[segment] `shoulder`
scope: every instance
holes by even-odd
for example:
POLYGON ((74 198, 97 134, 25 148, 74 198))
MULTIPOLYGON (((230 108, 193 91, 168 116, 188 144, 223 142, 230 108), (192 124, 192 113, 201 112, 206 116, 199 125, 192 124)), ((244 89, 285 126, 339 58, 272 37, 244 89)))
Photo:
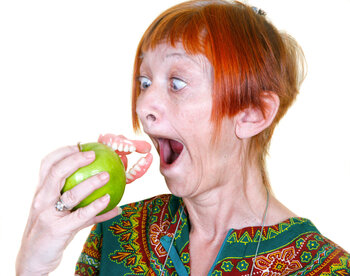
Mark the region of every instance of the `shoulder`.
POLYGON ((333 275, 350 275, 350 254, 341 247, 319 233, 314 234, 309 236, 304 240, 303 249, 300 254, 300 261, 305 264, 304 271, 312 271, 314 275, 333 275))
POLYGON ((283 271, 289 275, 350 275, 350 254, 333 242, 321 234, 311 221, 301 218, 293 218, 278 225, 279 227, 279 233, 272 231, 273 227, 267 228, 271 233, 275 233, 274 236, 267 234, 266 244, 269 248, 266 247, 266 252, 256 258, 256 269, 273 271, 279 266, 283 271))

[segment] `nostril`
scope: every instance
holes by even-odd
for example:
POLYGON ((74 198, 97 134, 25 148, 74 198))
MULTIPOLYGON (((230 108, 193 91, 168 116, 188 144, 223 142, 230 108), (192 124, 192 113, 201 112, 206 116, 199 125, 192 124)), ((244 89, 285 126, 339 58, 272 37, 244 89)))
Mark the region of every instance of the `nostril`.
POLYGON ((156 117, 152 114, 148 114, 146 117, 147 120, 152 121, 156 121, 156 117))

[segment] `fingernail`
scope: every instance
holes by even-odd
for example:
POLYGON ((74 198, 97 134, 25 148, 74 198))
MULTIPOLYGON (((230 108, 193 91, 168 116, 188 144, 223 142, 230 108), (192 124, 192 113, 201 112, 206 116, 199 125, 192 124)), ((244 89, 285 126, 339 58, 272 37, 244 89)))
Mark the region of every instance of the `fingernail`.
POLYGON ((101 179, 103 181, 108 179, 109 178, 109 174, 107 172, 103 172, 99 174, 100 181, 101 179))
POLYGON ((95 152, 93 151, 86 151, 88 152, 84 152, 84 155, 86 159, 93 159, 95 156, 95 152))
POLYGON ((108 193, 101 198, 102 202, 105 202, 109 200, 110 196, 108 193))

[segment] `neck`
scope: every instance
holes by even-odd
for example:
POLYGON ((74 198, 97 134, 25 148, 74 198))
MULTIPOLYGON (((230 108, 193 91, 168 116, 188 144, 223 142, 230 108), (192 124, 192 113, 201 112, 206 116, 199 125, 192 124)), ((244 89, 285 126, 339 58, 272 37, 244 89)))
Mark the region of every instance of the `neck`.
MULTIPOLYGON (((209 241, 219 239, 226 235, 229 229, 239 229, 250 226, 258 226, 262 225, 267 199, 267 191, 263 183, 260 171, 256 167, 247 168, 246 178, 241 175, 230 175, 230 180, 225 183, 221 183, 214 188, 187 198, 183 198, 185 204, 189 215, 191 227, 191 235, 200 235, 204 237, 209 241)), ((269 214, 266 219, 265 225, 269 225, 274 224, 294 215, 270 195, 269 214)))

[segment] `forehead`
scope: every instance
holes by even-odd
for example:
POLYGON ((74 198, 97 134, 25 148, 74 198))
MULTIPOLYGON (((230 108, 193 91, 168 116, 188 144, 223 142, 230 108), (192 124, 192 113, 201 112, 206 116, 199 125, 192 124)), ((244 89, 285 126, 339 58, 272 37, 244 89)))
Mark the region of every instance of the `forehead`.
POLYGON ((173 46, 167 43, 162 43, 158 45, 153 49, 149 49, 143 52, 140 57, 141 61, 140 68, 147 66, 151 62, 155 61, 163 63, 168 62, 181 62, 201 68, 206 71, 211 70, 211 66, 208 60, 204 55, 200 54, 191 54, 186 51, 181 43, 177 43, 173 46))

